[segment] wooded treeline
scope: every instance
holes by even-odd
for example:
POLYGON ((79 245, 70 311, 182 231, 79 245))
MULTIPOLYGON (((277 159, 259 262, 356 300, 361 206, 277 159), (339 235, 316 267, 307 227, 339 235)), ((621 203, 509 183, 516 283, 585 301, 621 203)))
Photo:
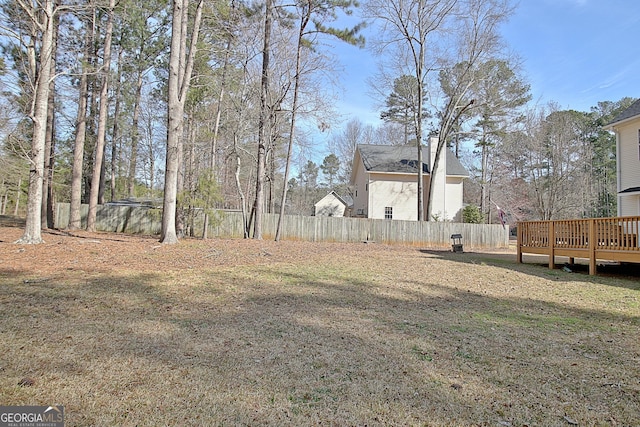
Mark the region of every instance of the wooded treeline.
MULTIPOLYGON (((632 101, 602 102, 588 112, 562 111, 555 106, 530 107, 529 87, 519 74, 516 59, 509 57, 496 29, 513 13, 509 0, 438 0, 404 1, 298 0, 294 1, 176 0, 168 4, 154 0, 53 0, 31 1, 5 0, 0 3, 2 37, 0 119, 0 213, 27 214, 24 242, 39 243, 41 227, 52 227, 55 201, 71 202, 71 229, 80 227, 79 205, 89 203, 88 229, 97 204, 128 198, 148 199, 164 204, 163 241, 174 242, 181 233, 191 233, 190 221, 196 210, 204 210, 213 222, 215 208, 243 211, 247 237, 261 238, 262 213, 311 214, 314 203, 333 188, 346 197, 353 153, 356 143, 415 144, 420 154, 424 135, 439 134, 442 147, 450 146, 472 170, 466 202, 478 204, 487 221, 492 221, 497 204, 517 219, 615 215, 615 143, 601 126, 632 101), (363 21, 349 17, 354 11, 366 21, 371 31, 370 48, 380 59, 380 73, 371 85, 380 95, 382 125, 377 128, 363 124, 356 118, 341 124, 335 106, 339 65, 331 48, 334 42, 363 47, 363 21), (325 151, 312 146, 320 136, 329 141, 325 151), (315 162, 309 153, 329 152, 322 162, 315 162), (394 4, 397 15, 387 13, 394 4)), ((434 220, 427 204, 421 219, 434 220)))

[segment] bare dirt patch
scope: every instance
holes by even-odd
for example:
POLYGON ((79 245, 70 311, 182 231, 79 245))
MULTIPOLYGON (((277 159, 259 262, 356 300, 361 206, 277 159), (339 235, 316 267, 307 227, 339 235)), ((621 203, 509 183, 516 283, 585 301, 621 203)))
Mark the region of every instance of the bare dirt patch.
POLYGON ((636 278, 590 276, 547 269, 535 264, 517 265, 513 253, 453 253, 445 250, 378 245, 230 240, 186 240, 177 245, 161 245, 152 237, 47 231, 44 245, 15 245, 23 230, 9 226, 0 230, 0 404, 64 404, 69 425, 376 425, 495 426, 639 425, 640 421, 640 285, 636 278))

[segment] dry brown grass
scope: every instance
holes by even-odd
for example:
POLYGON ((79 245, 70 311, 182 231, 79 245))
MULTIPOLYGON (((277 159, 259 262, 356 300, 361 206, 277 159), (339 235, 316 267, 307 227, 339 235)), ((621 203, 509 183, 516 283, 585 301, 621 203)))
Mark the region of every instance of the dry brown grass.
POLYGON ((515 254, 449 252, 368 244, 329 244, 233 240, 185 241, 176 246, 160 246, 155 239, 108 234, 45 234, 45 245, 23 246, 11 243, 19 237, 20 229, 0 227, 0 405, 64 404, 68 426, 253 425, 428 426, 557 426, 640 426, 640 285, 637 277, 591 277, 529 264, 515 265, 515 254), (25 377, 34 381, 32 386, 18 385, 25 377))

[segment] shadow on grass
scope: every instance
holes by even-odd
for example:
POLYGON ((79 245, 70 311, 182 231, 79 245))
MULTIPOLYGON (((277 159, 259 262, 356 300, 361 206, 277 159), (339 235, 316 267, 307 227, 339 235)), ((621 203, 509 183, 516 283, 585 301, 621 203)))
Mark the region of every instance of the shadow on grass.
MULTIPOLYGON (((556 269, 548 269, 548 257, 544 255, 536 255, 524 254, 524 262, 519 264, 516 260, 516 254, 494 253, 488 252, 474 252, 454 253, 450 251, 420 249, 419 252, 442 259, 467 264, 475 265, 484 264, 524 273, 547 279, 551 278, 566 281, 581 281, 625 288, 635 290, 640 290, 640 264, 603 262, 598 264, 598 274, 593 276, 588 275, 588 265, 582 259, 573 264, 568 264, 568 258, 562 257, 556 257, 556 269)), ((466 274, 461 271, 461 275, 466 274)))
POLYGON ((89 277, 70 272, 68 278, 26 284, 21 273, 0 274, 2 379, 0 393, 9 398, 5 404, 24 404, 36 398, 68 404, 70 422, 75 425, 150 425, 162 423, 169 425, 307 425, 321 423, 333 425, 564 425, 567 418, 583 425, 593 425, 613 419, 625 426, 640 418, 637 352, 638 316, 578 307, 573 304, 536 300, 514 290, 514 296, 493 297, 459 287, 456 277, 439 275, 425 268, 424 280, 408 279, 383 270, 369 271, 297 266, 258 266, 221 272, 131 275, 105 274, 89 277), (16 390, 15 385, 22 375, 36 375, 36 387, 16 390))

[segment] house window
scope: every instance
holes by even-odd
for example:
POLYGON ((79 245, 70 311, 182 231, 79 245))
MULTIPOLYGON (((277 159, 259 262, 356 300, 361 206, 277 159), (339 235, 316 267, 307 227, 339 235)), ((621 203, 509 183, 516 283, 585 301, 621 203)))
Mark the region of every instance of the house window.
POLYGON ((638 131, 638 147, 639 161, 640 159, 640 128, 638 131))
POLYGON ((385 219, 393 219, 393 208, 391 207, 385 207, 385 219))

